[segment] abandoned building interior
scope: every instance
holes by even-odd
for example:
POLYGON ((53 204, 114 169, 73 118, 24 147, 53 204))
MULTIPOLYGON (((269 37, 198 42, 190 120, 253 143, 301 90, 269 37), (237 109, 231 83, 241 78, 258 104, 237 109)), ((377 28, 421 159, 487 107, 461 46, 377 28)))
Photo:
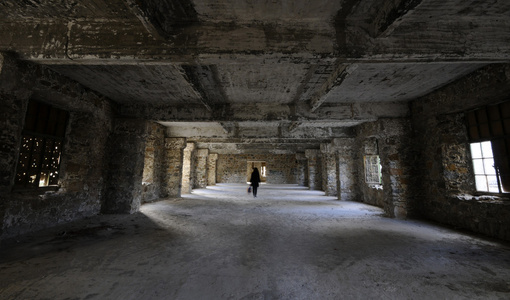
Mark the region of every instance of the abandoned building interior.
POLYGON ((6 0, 0 2, 0 239, 4 241, 96 216, 118 217, 137 214, 144 205, 154 205, 164 199, 186 199, 196 190, 224 184, 246 184, 253 166, 260 170, 263 187, 291 185, 307 192, 321 192, 339 203, 356 202, 380 208, 388 220, 423 220, 505 242, 510 239, 510 1, 461 0, 301 0, 297 1, 199 0, 96 0, 32 1, 6 0))

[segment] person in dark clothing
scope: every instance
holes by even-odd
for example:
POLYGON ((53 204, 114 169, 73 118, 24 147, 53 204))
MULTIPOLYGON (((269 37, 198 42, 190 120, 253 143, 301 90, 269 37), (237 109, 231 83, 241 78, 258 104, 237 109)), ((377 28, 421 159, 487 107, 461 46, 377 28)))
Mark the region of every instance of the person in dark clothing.
POLYGON ((258 169, 255 167, 254 169, 253 167, 253 172, 252 172, 250 180, 253 192, 253 196, 256 197, 257 197, 257 189, 259 186, 260 181, 261 183, 260 176, 258 169))

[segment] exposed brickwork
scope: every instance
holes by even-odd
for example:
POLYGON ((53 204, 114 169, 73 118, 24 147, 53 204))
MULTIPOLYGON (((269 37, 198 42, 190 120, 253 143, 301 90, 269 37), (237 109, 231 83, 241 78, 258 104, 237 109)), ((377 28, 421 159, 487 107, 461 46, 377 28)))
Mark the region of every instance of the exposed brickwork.
POLYGON ((339 187, 338 196, 338 200, 355 201, 359 200, 359 190, 357 161, 359 161, 357 153, 355 150, 355 138, 338 138, 333 140, 332 145, 335 149, 338 162, 339 187))
POLYGON ((163 194, 161 190, 164 176, 164 168, 163 164, 164 160, 164 147, 165 127, 156 123, 151 123, 148 128, 149 130, 148 136, 146 144, 143 179, 142 203, 149 202, 159 199, 163 194))
POLYGON ((303 186, 308 186, 308 180, 307 163, 307 159, 304 153, 298 153, 297 155, 296 153, 296 158, 298 166, 297 165, 298 170, 297 172, 298 176, 297 181, 298 185, 303 186))
POLYGON ((106 159, 106 143, 111 127, 111 110, 108 101, 89 90, 47 69, 29 63, 16 61, 12 57, 0 55, 0 126, 2 133, 0 139, 0 170, 0 239, 28 232, 98 214, 101 208, 101 198, 105 177, 103 170, 106 159), (48 191, 40 190, 36 191, 20 190, 13 186, 21 135, 27 106, 30 97, 70 112, 60 170, 59 188, 48 191))
POLYGON ((331 144, 321 144, 321 153, 322 171, 321 169, 322 177, 322 189, 327 196, 337 196, 338 189, 337 174, 337 167, 336 154, 331 144))
POLYGON ((313 149, 309 149, 304 152, 307 158, 308 166, 308 185, 311 190, 321 190, 322 186, 322 166, 320 154, 320 150, 313 149))
POLYGON ((412 106, 413 117, 413 123, 416 139, 416 150, 420 158, 416 166, 421 180, 416 180, 414 197, 418 208, 417 213, 421 216, 445 224, 474 231, 503 239, 510 240, 510 235, 508 229, 510 225, 510 201, 491 196, 481 196, 476 193, 470 153, 464 116, 464 111, 478 107, 499 102, 507 97, 510 84, 510 67, 506 65, 490 65, 424 98, 414 102, 412 106))
POLYGON ((195 188, 205 188, 207 185, 207 170, 208 172, 207 165, 207 160, 209 152, 209 150, 207 149, 198 149, 196 155, 197 157, 195 165, 195 175, 196 183, 195 188))
POLYGON ((165 163, 166 171, 165 182, 165 186, 166 196, 171 197, 180 197, 181 195, 182 180, 183 160, 183 151, 186 146, 186 138, 165 138, 165 146, 166 152, 165 163))
POLYGON ((209 185, 211 186, 216 184, 216 172, 217 166, 218 154, 209 154, 207 161, 208 174, 207 185, 209 185))
MULTIPOLYGON (((376 139, 382 168, 383 207, 387 215, 391 217, 406 218, 410 209, 409 202, 411 198, 411 189, 410 185, 413 156, 411 154, 411 139, 410 120, 402 118, 400 119, 382 119, 376 122, 366 123, 358 127, 357 131, 357 143, 361 153, 364 155, 373 153, 375 147, 372 141, 376 139)), ((359 160, 359 181, 361 184, 362 199, 366 199, 373 204, 380 204, 380 192, 372 185, 366 184, 364 177, 365 173, 364 168, 363 155, 359 160)))
POLYGON ((268 170, 267 183, 280 184, 297 184, 297 167, 295 155, 288 155, 284 154, 274 155, 230 155, 220 154, 218 155, 217 170, 217 182, 224 183, 242 183, 248 180, 246 172, 247 164, 248 161, 266 161, 268 170))
POLYGON ((192 184, 195 172, 194 168, 191 167, 195 165, 196 156, 195 153, 195 149, 196 145, 192 142, 188 142, 184 150, 183 155, 183 166, 182 183, 182 187, 181 194, 190 194, 192 190, 192 184))
POLYGON ((138 211, 141 204, 142 194, 142 185, 144 161, 145 143, 147 131, 147 123, 144 121, 139 121, 128 119, 116 119, 114 123, 114 128, 108 142, 109 146, 108 151, 109 159, 102 211, 105 213, 133 213, 138 211))

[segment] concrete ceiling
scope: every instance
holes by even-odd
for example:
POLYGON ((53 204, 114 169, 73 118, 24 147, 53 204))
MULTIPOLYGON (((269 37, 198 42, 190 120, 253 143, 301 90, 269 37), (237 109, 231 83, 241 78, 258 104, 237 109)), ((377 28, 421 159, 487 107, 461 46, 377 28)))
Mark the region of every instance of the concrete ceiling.
POLYGON ((446 0, 298 0, 275 0, 267 1, 233 0, 66 0, 57 2, 48 0, 5 0, 0 3, 0 51, 14 51, 20 58, 46 65, 117 102, 123 114, 158 121, 168 126, 169 135, 184 136, 217 152, 224 148, 237 153, 291 153, 307 147, 315 148, 333 138, 353 135, 352 126, 382 117, 400 117, 409 115, 407 103, 438 89, 490 63, 507 63, 510 57, 510 1, 446 0))

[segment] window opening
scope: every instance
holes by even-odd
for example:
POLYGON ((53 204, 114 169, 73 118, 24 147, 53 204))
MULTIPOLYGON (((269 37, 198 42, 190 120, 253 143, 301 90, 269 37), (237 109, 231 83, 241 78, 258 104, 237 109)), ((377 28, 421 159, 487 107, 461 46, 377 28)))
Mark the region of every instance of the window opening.
POLYGON ((485 141, 487 142, 471 143, 470 146, 473 163, 474 172, 475 176, 476 188, 477 191, 492 192, 496 193, 501 192, 500 180, 495 167, 493 151, 492 150, 492 146, 490 141, 485 141))
POLYGON ((54 186, 58 184, 60 166, 63 142, 66 127, 68 119, 68 112, 52 107, 46 104, 35 101, 30 101, 28 107, 21 142, 15 182, 15 186, 32 187, 39 187, 54 186))
POLYGON ((382 167, 381 167, 379 155, 366 155, 365 157, 364 155, 365 173, 365 177, 366 183, 375 184, 381 184, 382 182, 382 167))
POLYGON ((466 112, 466 120, 473 164, 476 187, 477 191, 493 192, 497 193, 510 192, 510 102, 506 102, 500 104, 483 107, 473 111, 466 112))

